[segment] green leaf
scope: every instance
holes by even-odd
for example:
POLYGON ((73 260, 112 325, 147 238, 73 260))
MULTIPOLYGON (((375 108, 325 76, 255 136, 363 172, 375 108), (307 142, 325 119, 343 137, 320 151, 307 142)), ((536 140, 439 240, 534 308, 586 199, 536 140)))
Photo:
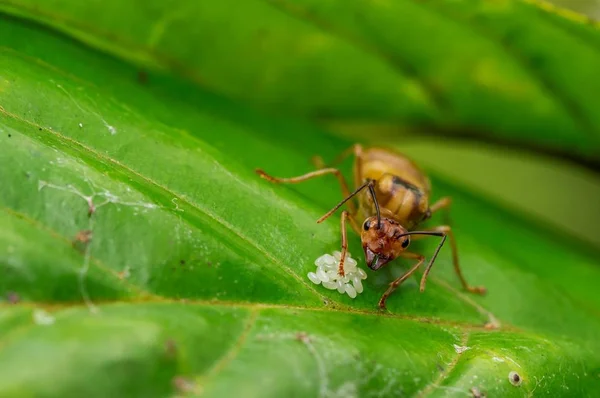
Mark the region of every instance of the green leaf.
POLYGON ((56 0, 40 2, 32 0, 9 0, 0 3, 0 9, 47 24, 84 42, 148 68, 176 73, 211 91, 281 113, 293 114, 320 121, 341 132, 359 131, 361 135, 389 133, 393 136, 407 132, 476 137, 557 154, 598 168, 600 163, 600 80, 596 77, 600 66, 600 28, 585 17, 561 11, 535 1, 509 0, 492 2, 435 0, 426 2, 411 0, 388 2, 300 0, 268 0, 204 2, 192 1, 135 1, 125 5, 120 1, 86 1, 56 0))
MULTIPOLYGON (((67 38, 12 18, 0 20, 0 276, 0 368, 0 396, 80 397, 201 395, 206 396, 465 396, 473 386, 493 396, 551 395, 556 396, 591 395, 600 385, 600 345, 597 340, 600 318, 598 251, 528 223, 434 176, 435 198, 449 194, 453 198, 452 219, 466 276, 471 283, 486 285, 490 293, 482 298, 461 292, 446 248, 440 255, 423 295, 414 280, 407 281, 388 301, 389 312, 377 311, 376 302, 394 275, 400 275, 409 264, 401 261, 386 270, 369 273, 364 293, 353 299, 311 284, 306 275, 319 255, 339 248, 339 222, 333 218, 319 226, 314 221, 341 198, 333 178, 291 187, 270 185, 253 174, 255 166, 288 177, 311 169, 309 158, 317 152, 329 160, 351 143, 329 136, 311 126, 281 118, 266 117, 229 100, 160 75, 139 76, 135 68, 84 48, 67 38), (523 380, 520 386, 510 384, 508 373, 517 372, 523 380), (485 329, 488 323, 500 323, 496 330, 485 329)), ((350 235, 350 252, 361 253, 358 236, 350 235)), ((430 254, 436 241, 418 247, 430 254)))

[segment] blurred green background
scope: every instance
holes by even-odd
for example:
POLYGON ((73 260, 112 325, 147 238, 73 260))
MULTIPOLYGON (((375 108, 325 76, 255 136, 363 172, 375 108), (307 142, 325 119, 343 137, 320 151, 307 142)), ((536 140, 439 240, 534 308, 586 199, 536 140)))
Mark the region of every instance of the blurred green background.
MULTIPOLYGON (((428 168, 471 190, 475 190, 492 200, 502 205, 507 206, 536 221, 544 223, 596 246, 600 246, 600 234, 596 233, 600 218, 598 207, 598 201, 600 197, 600 178, 598 174, 573 163, 524 151, 507 150, 490 145, 425 138, 412 138, 398 147, 428 168)), ((593 0, 552 0, 554 4, 588 15, 593 18, 600 18, 600 2, 593 0)))
POLYGON ((562 7, 570 9, 574 11, 582 13, 587 15, 595 19, 600 18, 600 3, 596 0, 551 0, 550 2, 562 7))

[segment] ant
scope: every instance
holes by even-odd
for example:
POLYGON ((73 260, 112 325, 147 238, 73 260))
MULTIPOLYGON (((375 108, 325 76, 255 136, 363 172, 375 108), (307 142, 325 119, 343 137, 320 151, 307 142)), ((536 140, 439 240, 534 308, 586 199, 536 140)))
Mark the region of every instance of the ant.
POLYGON ((317 221, 318 224, 324 221, 343 205, 347 204, 348 210, 344 210, 341 215, 342 251, 338 269, 339 275, 344 276, 344 262, 347 251, 346 221, 349 221, 353 230, 360 235, 367 265, 372 270, 377 271, 398 257, 417 260, 408 272, 391 282, 388 288, 379 301, 379 307, 383 309, 389 296, 424 263, 425 257, 420 254, 406 251, 412 239, 416 240, 428 236, 442 237, 422 276, 419 291, 424 291, 428 275, 440 250, 449 236, 455 271, 461 282, 464 289, 472 293, 483 294, 487 291, 484 287, 472 287, 466 281, 462 273, 459 263, 456 240, 450 226, 445 225, 419 230, 414 230, 418 225, 430 218, 432 214, 441 209, 448 209, 451 204, 451 198, 444 197, 430 206, 429 201, 431 189, 431 184, 428 178, 415 163, 403 155, 388 149, 374 147, 365 149, 359 144, 355 144, 335 159, 332 165, 338 164, 349 156, 354 155, 354 182, 356 189, 351 193, 345 179, 339 169, 325 166, 323 161, 319 156, 312 159, 318 169, 300 176, 289 178, 276 178, 257 168, 256 173, 262 178, 274 183, 297 183, 321 176, 332 174, 338 178, 344 199, 317 221), (362 227, 358 226, 356 219, 364 219, 362 227), (349 199, 358 198, 358 206, 349 199))

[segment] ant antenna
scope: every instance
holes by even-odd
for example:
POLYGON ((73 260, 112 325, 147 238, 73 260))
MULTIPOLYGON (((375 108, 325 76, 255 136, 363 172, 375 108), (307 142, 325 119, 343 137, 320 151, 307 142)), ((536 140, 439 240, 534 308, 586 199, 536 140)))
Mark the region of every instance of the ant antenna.
MULTIPOLYGON (((374 203, 376 209, 377 221, 377 229, 381 229, 381 220, 380 209, 379 204, 376 197, 374 189, 373 184, 369 184, 368 187, 374 203)), ((369 182, 373 181, 374 180, 369 180, 369 182)))
POLYGON ((373 188, 374 181, 369 179, 359 187, 347 197, 340 202, 333 208, 320 218, 317 221, 317 223, 321 223, 330 216, 345 203, 360 192, 368 186, 375 202, 376 209, 378 218, 378 228, 380 223, 380 214, 379 205, 376 199, 375 194, 373 188))
POLYGON ((447 237, 446 233, 442 232, 424 231, 413 231, 404 233, 397 236, 400 237, 410 235, 420 235, 439 236, 443 238, 438 245, 422 276, 420 284, 420 290, 424 292, 425 286, 425 282, 430 271, 436 258, 444 243, 447 237))

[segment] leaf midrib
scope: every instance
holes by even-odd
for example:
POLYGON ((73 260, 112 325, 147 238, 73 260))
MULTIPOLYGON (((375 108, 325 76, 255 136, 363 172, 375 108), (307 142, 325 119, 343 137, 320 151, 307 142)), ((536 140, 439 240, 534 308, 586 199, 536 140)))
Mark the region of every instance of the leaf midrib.
MULTIPOLYGON (((479 323, 474 323, 459 321, 453 321, 439 318, 365 310, 357 309, 350 307, 322 307, 296 306, 287 304, 261 303, 215 300, 191 299, 178 299, 154 295, 154 296, 130 299, 108 300, 97 300, 93 303, 99 308, 110 306, 123 306, 147 304, 162 305, 180 304, 185 305, 228 308, 235 308, 258 311, 271 309, 278 310, 329 313, 396 319, 425 324, 459 328, 463 331, 508 332, 525 333, 522 329, 509 325, 503 324, 500 328, 491 330, 479 323)), ((50 312, 55 312, 73 309, 88 309, 86 303, 80 301, 70 302, 57 302, 49 303, 30 301, 24 301, 16 304, 0 303, 0 308, 42 308, 50 312)), ((528 335, 539 336, 531 331, 528 335)))

